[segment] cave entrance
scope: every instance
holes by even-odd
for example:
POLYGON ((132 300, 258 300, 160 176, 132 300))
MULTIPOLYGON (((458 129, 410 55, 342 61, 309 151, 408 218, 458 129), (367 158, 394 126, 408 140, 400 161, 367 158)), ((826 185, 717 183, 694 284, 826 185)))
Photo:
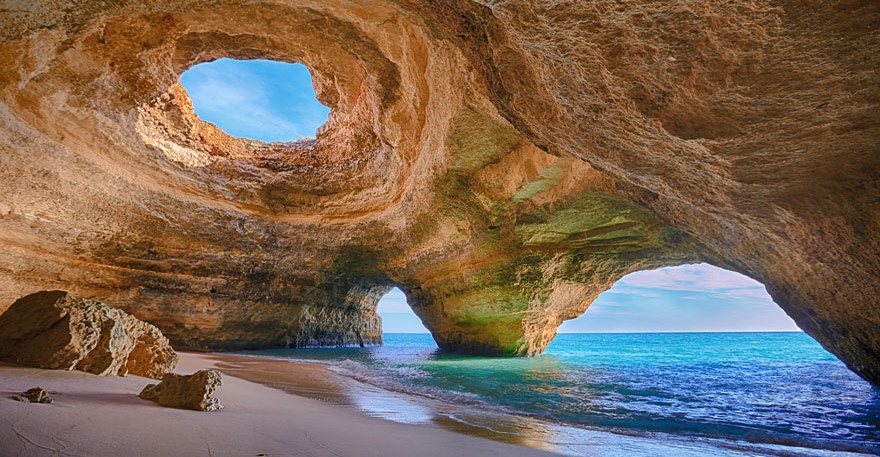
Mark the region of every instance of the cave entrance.
POLYGON ((743 275, 707 264, 691 264, 636 272, 619 279, 611 289, 601 294, 580 317, 564 322, 558 333, 622 333, 729 332, 762 332, 801 331, 794 322, 771 298, 761 283, 743 275))
POLYGON ((380 299, 377 308, 377 312, 382 319, 382 324, 383 334, 413 334, 415 333, 422 334, 430 333, 408 305, 405 294, 400 289, 395 287, 380 299))
POLYGON ((214 61, 198 64, 183 72, 179 80, 192 101, 195 113, 201 120, 212 123, 232 136, 268 142, 283 142, 307 140, 317 136, 316 132, 327 121, 330 109, 317 100, 311 76, 307 67, 301 64, 264 60, 239 60, 224 58, 214 61))

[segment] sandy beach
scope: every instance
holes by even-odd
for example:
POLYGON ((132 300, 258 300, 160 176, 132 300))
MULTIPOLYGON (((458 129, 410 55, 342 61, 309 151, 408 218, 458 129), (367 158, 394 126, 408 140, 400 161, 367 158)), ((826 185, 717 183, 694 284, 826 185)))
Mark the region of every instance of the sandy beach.
MULTIPOLYGON (((225 408, 219 412, 207 413, 166 408, 136 397, 144 386, 155 381, 139 377, 102 377, 80 372, 26 368, 10 365, 0 366, 0 456, 243 456, 421 456, 550 456, 555 454, 528 447, 513 445, 452 432, 431 424, 403 424, 370 417, 342 404, 337 405, 295 395, 230 375, 234 370, 227 371, 217 395, 225 408), (55 402, 51 405, 22 403, 12 397, 35 385, 53 392, 55 402)), ((214 355, 181 353, 177 373, 187 373, 225 363, 214 355)), ((322 384, 321 366, 303 373, 304 385, 310 381, 322 398, 337 387, 322 384)))

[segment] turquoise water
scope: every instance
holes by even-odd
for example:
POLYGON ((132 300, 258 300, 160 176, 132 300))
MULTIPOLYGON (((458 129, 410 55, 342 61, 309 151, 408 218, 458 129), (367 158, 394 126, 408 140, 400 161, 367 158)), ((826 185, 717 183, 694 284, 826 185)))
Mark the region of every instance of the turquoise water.
MULTIPOLYGON (((380 388, 480 411, 524 417, 556 428, 551 441, 567 442, 573 450, 581 436, 571 430, 603 430, 631 436, 676 436, 694 440, 780 445, 774 453, 791 454, 791 447, 880 454, 880 392, 851 372, 804 333, 574 334, 559 334, 543 355, 531 358, 488 358, 457 355, 438 350, 429 334, 386 334, 384 347, 304 349, 258 351, 258 355, 324 362, 336 370, 380 388)), ((423 414, 401 402, 403 414, 423 414)), ((534 430, 523 433, 534 438, 534 430)))

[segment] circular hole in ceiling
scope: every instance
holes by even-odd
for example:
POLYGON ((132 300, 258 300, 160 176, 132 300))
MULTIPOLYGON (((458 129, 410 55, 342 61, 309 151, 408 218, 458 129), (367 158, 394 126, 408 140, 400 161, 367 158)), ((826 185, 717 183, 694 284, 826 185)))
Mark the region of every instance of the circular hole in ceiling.
POLYGON ((285 142, 311 139, 316 137, 316 132, 327 120, 331 109, 317 100, 309 70, 303 64, 263 60, 239 60, 223 58, 214 61, 198 64, 183 72, 180 81, 192 101, 195 113, 202 120, 213 124, 232 136, 268 142, 285 142))

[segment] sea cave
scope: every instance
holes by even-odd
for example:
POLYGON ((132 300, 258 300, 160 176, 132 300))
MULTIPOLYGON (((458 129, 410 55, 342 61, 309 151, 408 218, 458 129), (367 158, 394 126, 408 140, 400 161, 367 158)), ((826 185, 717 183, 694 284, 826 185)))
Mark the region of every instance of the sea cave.
MULTIPOLYGON (((880 35, 880 3, 865 1, 810 3, 794 1, 718 2, 397 0, 306 2, 187 1, 54 2, 7 1, 0 11, 0 219, 0 313, 28 294, 57 290, 109 306, 102 316, 121 311, 158 329, 140 329, 121 361, 103 364, 90 357, 91 374, 138 374, 147 354, 144 344, 164 338, 176 351, 213 352, 380 345, 384 340, 378 301, 396 287, 439 348, 449 354, 529 358, 545 353, 563 322, 582 316, 595 299, 629 274, 685 265, 708 264, 757 280, 793 323, 867 383, 880 386, 880 35), (203 85, 200 97, 186 87, 199 68, 212 68, 220 76, 238 71, 236 62, 294 66, 312 92, 301 99, 317 112, 299 126, 238 110, 245 104, 258 110, 278 101, 249 86, 203 85), (242 134, 206 119, 210 100, 216 113, 284 133, 280 136, 242 134)), ((23 353, 9 344, 0 354, 13 363, 23 353)))

